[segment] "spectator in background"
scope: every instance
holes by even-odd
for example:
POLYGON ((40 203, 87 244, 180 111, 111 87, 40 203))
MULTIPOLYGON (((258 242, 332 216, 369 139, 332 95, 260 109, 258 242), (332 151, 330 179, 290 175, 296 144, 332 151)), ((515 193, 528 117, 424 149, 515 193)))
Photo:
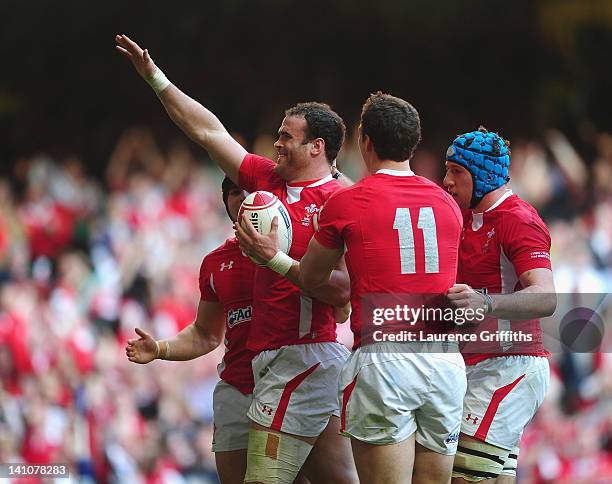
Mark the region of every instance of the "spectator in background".
MULTIPOLYGON (((89 482, 175 479, 179 483, 197 475, 205 482, 217 482, 210 447, 212 436, 212 395, 220 353, 178 365, 158 361, 153 368, 131 366, 123 359, 123 347, 137 325, 162 338, 179 327, 176 317, 156 304, 170 287, 179 286, 180 302, 174 301, 175 294, 165 298, 195 316, 192 302, 197 296, 197 267, 202 257, 231 234, 216 190, 222 175, 205 160, 196 160, 184 143, 171 144, 167 151, 141 126, 120 137, 148 139, 129 148, 132 168, 121 168, 121 178, 107 171, 113 184, 104 185, 81 169, 77 186, 99 187, 93 206, 77 217, 87 226, 85 241, 74 246, 74 224, 68 232, 70 236, 56 256, 35 257, 30 250, 32 243, 25 224, 31 208, 67 203, 57 197, 57 189, 42 188, 46 202, 32 205, 29 185, 41 179, 33 174, 42 160, 61 179, 74 179, 63 161, 44 155, 15 159, 13 177, 0 183, 0 255, 0 458, 1 462, 20 462, 33 457, 33 450, 47 448, 51 459, 70 462, 72 475, 89 482), (66 301, 78 323, 75 335, 65 332, 61 309, 66 301), (141 201, 144 193, 161 204, 157 219, 151 219, 141 201), (69 294, 81 287, 88 288, 82 295, 69 294), (150 250, 154 256, 142 257, 141 252, 150 250)), ((608 482, 612 477, 610 398, 612 331, 607 331, 600 355, 576 355, 573 374, 560 369, 559 354, 552 357, 551 391, 523 437, 518 479, 523 483, 608 482), (581 396, 571 408, 562 404, 571 388, 581 396)), ((551 180, 550 189, 520 193, 540 210, 551 231, 555 284, 560 292, 577 290, 612 292, 612 215, 612 134, 594 133, 589 141, 595 156, 584 158, 589 199, 579 208, 565 173, 561 171, 546 139, 524 140, 544 156, 542 181, 551 180), (559 201, 573 210, 557 210, 552 206, 559 201)), ((528 180, 532 161, 526 162, 518 140, 514 148, 511 187, 516 190, 528 180)), ((352 135, 338 158, 341 168, 358 179, 362 164, 352 135)), ((603 301, 600 316, 610 322, 610 302, 603 301)), ((349 332, 348 324, 338 329, 349 332)))

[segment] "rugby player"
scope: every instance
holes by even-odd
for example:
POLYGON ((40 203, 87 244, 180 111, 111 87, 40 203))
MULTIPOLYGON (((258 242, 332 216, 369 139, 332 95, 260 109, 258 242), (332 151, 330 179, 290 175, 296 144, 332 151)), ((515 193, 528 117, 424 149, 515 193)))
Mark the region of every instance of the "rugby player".
MULTIPOLYGON (((337 342, 333 306, 344 307, 348 301, 350 283, 345 269, 334 270, 326 284, 310 292, 304 291, 282 275, 264 267, 255 269, 253 311, 248 348, 260 354, 253 360, 254 383, 253 400, 247 415, 252 421, 249 437, 245 482, 292 482, 315 444, 313 455, 320 482, 354 482, 355 478, 350 450, 337 433, 339 426, 337 397, 329 389, 337 385, 338 376, 349 352, 337 342)), ((275 145, 278 152, 277 162, 248 153, 227 131, 215 115, 174 86, 154 63, 148 53, 125 35, 117 35, 117 50, 131 60, 138 73, 151 85, 173 121, 192 139, 206 149, 231 180, 247 191, 266 190, 276 194, 289 211, 293 226, 293 238, 290 254, 297 259, 301 258, 314 231, 314 217, 329 196, 342 187, 332 175, 332 164, 343 142, 345 129, 342 119, 326 105, 317 103, 300 104, 286 111, 275 145)))
MULTIPOLYGON (((224 339, 226 351, 218 368, 220 380, 215 388, 213 399, 214 419, 213 449, 220 481, 225 484, 237 484, 243 482, 246 466, 246 453, 250 422, 246 415, 252 399, 253 381, 251 363, 255 354, 246 348, 252 313, 252 300, 255 266, 250 259, 243 254, 235 238, 231 238, 204 258, 200 267, 199 284, 201 296, 195 321, 171 339, 157 341, 138 327, 135 331, 141 338, 129 340, 125 351, 130 361, 142 364, 148 363, 156 358, 177 361, 192 360, 213 351, 224 339)), ((222 184, 223 200, 230 219, 235 221, 241 204, 246 194, 226 176, 222 184)))
POLYGON ((447 151, 444 186, 464 211, 464 224, 459 253, 458 283, 449 290, 448 299, 457 308, 483 309, 488 318, 467 330, 511 335, 488 344, 478 337, 477 343, 462 347, 467 368, 468 389, 465 397, 459 447, 455 460, 453 483, 483 481, 509 484, 515 480, 520 438, 525 427, 532 418, 545 397, 549 380, 548 353, 544 347, 538 318, 551 315, 557 305, 550 260, 550 234, 534 208, 514 194, 507 186, 510 157, 509 142, 482 127, 477 130, 457 136, 447 151))
MULTIPOLYGON (((262 236, 247 225, 246 240, 240 233, 240 243, 250 253, 264 260, 275 259, 302 280, 305 287, 313 289, 327 282, 337 262, 345 252, 351 283, 352 329, 355 336, 355 349, 342 371, 339 388, 342 412, 342 432, 350 437, 360 483, 434 483, 449 482, 461 422, 462 402, 466 387, 465 367, 459 351, 444 352, 443 345, 378 342, 365 338, 372 321, 363 301, 373 294, 382 295, 379 300, 383 303, 386 296, 411 293, 442 295, 454 284, 457 267, 457 254, 462 223, 460 210, 451 197, 435 184, 411 172, 409 161, 421 138, 420 121, 417 111, 407 101, 385 94, 377 93, 371 95, 363 106, 359 131, 360 150, 370 175, 353 186, 336 193, 327 201, 318 218, 319 228, 299 264, 276 250, 274 235, 262 236)), ((412 329, 428 333, 451 330, 452 325, 429 326, 421 320, 412 329)))

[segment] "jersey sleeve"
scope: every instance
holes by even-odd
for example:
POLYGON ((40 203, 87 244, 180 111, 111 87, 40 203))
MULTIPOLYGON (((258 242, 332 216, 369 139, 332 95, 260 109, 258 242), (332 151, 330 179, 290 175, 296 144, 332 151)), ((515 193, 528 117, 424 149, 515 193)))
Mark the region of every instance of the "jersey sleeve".
POLYGON ((214 289, 212 280, 213 276, 208 264, 207 258, 204 258, 201 265, 199 279, 200 297, 202 301, 216 302, 220 301, 214 289))
POLYGON ((248 153, 243 160, 240 166, 239 173, 239 181, 240 187, 248 192, 253 192, 259 190, 267 190, 270 180, 278 176, 273 172, 276 165, 272 160, 254 154, 248 153))
POLYGON ((518 276, 529 270, 540 268, 551 269, 550 253, 551 241, 549 232, 545 224, 538 216, 534 214, 530 217, 513 218, 504 224, 504 235, 502 246, 505 253, 513 265, 518 276))
POLYGON ((314 235, 315 239, 323 246, 330 249, 338 249, 344 246, 344 233, 347 223, 346 210, 343 209, 343 204, 340 197, 335 194, 330 197, 324 205, 321 210, 318 217, 318 224, 317 229, 314 235))

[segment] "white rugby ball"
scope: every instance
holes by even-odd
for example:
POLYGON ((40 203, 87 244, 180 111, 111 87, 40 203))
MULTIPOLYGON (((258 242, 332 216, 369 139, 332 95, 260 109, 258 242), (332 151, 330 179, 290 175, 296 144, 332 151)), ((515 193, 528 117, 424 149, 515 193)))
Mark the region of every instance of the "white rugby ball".
MULTIPOLYGON (((277 217, 278 224, 277 235, 278 249, 287 254, 288 254, 291 247, 292 239, 292 223, 288 212, 286 208, 274 194, 266 191, 257 191, 248 195, 243 201, 239 211, 239 220, 241 220, 240 215, 244 214, 245 218, 249 220, 255 229, 260 233, 265 235, 269 233, 271 229, 273 218, 277 217)), ((252 257, 253 261, 259 264, 262 262, 252 257)))

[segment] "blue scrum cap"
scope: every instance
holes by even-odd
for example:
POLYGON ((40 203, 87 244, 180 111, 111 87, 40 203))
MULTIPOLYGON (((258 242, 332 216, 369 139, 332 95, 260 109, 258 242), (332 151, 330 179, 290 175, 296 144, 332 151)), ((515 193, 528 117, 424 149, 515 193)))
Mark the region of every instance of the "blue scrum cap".
POLYGON ((500 187, 509 181, 508 173, 510 161, 510 150, 505 140, 496 133, 489 132, 481 126, 478 130, 459 135, 448 148, 446 155, 447 160, 458 164, 464 167, 471 173, 473 180, 473 186, 472 206, 476 205, 486 194, 500 187))

